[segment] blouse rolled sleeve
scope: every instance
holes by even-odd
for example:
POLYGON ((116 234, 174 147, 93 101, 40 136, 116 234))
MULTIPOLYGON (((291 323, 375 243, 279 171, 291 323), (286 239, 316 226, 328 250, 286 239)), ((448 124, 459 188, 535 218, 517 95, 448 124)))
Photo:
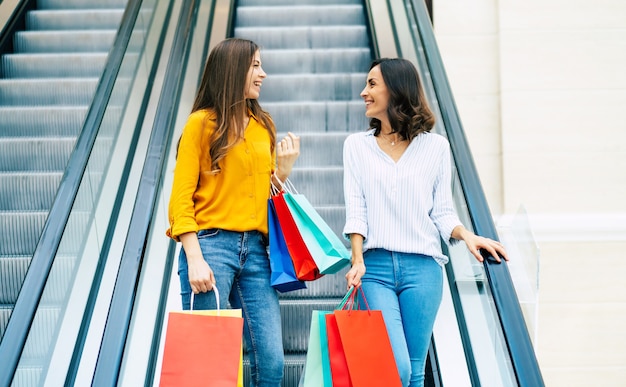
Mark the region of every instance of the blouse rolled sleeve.
POLYGON ((179 241, 179 236, 189 232, 197 232, 199 228, 196 219, 195 210, 194 195, 199 181, 201 157, 206 157, 201 155, 202 132, 204 115, 196 114, 191 114, 184 129, 179 144, 171 195, 169 205, 169 219, 170 227, 165 234, 174 240, 179 241))
POLYGON ((366 205, 365 199, 361 183, 358 178, 359 174, 357 170, 360 164, 358 160, 358 155, 355 149, 353 140, 349 137, 345 140, 343 152, 344 178, 344 194, 346 209, 346 222, 343 231, 343 237, 349 240, 350 234, 361 234, 366 240, 368 233, 368 229, 366 205))
POLYGON ((441 152, 441 159, 439 165, 439 170, 433 188, 433 207, 430 215, 432 220, 440 234, 441 238, 449 244, 452 245, 459 241, 451 237, 453 229, 461 224, 454 208, 451 187, 452 183, 451 164, 451 156, 449 146, 447 142, 443 142, 443 146, 441 152))

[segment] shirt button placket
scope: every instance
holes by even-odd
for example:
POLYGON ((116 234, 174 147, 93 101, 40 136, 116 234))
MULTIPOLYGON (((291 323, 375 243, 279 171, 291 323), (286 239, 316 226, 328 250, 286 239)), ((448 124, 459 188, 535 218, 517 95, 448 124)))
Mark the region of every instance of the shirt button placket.
POLYGON ((397 194, 398 172, 398 168, 395 164, 392 168, 392 172, 390 175, 391 192, 394 196, 397 194))

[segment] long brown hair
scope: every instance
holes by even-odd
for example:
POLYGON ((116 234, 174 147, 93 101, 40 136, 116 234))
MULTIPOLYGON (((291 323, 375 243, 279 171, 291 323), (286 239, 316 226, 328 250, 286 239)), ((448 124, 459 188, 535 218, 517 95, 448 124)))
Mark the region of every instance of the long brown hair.
MULTIPOLYGON (((429 132, 433 127, 435 123, 434 115, 427 102, 420 78, 416 68, 410 61, 400 58, 382 58, 373 61, 371 65, 370 70, 379 64, 382 76, 390 95, 387 113, 392 131, 399 133, 402 138, 410 141, 422 132, 429 132)), ((370 121, 370 127, 375 129, 375 135, 379 135, 381 128, 381 121, 373 117, 370 121)))
POLYGON ((212 49, 207 60, 192 109, 192 113, 202 109, 211 109, 216 115, 216 128, 209 137, 209 155, 211 162, 211 170, 218 173, 221 169, 219 164, 229 150, 243 137, 245 129, 243 119, 249 110, 270 133, 270 152, 274 150, 276 134, 275 125, 270 115, 262 109, 257 99, 245 99, 244 94, 247 74, 254 59, 255 53, 259 50, 259 46, 250 40, 237 38, 229 38, 221 42, 212 49))

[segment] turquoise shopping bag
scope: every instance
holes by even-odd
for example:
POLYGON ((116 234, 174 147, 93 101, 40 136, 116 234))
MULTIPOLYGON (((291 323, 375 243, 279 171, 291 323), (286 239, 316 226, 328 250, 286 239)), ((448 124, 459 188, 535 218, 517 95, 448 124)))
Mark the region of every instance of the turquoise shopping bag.
POLYGON ((327 311, 313 310, 312 315, 309 340, 305 363, 305 368, 302 382, 300 383, 299 387, 332 387, 332 376, 330 372, 330 367, 324 315, 333 312, 327 311))
MULTIPOLYGON (((332 387, 333 383, 331 369, 327 328, 326 316, 333 313, 333 311, 321 310, 313 310, 312 313, 309 339, 304 372, 298 387, 332 387)), ((353 289, 352 287, 335 309, 335 310, 342 309, 350 299, 353 289)))
POLYGON ((338 236, 323 219, 304 195, 286 192, 283 196, 289 208, 297 227, 321 274, 334 274, 350 264, 351 260, 350 253, 346 247, 338 236))

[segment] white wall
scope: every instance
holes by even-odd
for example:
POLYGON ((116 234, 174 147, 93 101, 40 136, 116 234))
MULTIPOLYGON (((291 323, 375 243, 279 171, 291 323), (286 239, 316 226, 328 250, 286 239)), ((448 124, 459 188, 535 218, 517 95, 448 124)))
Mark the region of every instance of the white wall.
POLYGON ((579 0, 434 0, 434 24, 439 47, 490 206, 496 220, 504 223, 522 207, 526 209, 539 249, 539 295, 535 346, 547 386, 626 386, 626 2, 622 0, 583 1, 579 0))

